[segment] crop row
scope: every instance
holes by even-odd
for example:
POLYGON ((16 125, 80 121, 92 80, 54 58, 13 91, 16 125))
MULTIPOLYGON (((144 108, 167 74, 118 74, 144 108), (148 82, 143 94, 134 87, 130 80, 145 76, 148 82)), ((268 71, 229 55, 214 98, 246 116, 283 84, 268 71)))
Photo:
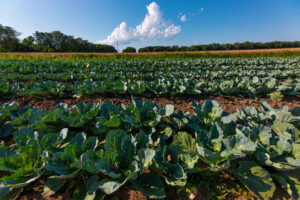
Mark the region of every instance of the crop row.
POLYGON ((300 164, 300 107, 289 110, 286 106, 276 109, 264 102, 261 103, 261 110, 251 107, 245 107, 232 114, 226 113, 216 101, 206 100, 202 105, 193 101, 194 114, 180 112, 174 113, 174 106, 168 105, 162 109, 151 101, 143 102, 135 100, 130 106, 116 106, 109 101, 102 104, 79 103, 70 108, 65 104, 58 104, 55 110, 51 111, 43 110, 37 110, 29 106, 21 108, 15 103, 0 105, 0 137, 12 138, 14 144, 2 142, 0 148, 0 172, 3 172, 0 179, 0 199, 13 199, 24 190, 41 179, 45 180, 43 196, 49 196, 66 189, 74 192, 73 199, 102 199, 108 194, 112 194, 125 184, 129 184, 150 198, 162 198, 166 196, 164 184, 176 187, 185 187, 189 185, 190 177, 205 173, 216 173, 223 171, 228 173, 235 177, 259 198, 266 200, 272 197, 276 188, 275 182, 283 187, 295 200, 300 198, 299 180, 300 164))
POLYGON ((76 82, 73 84, 61 83, 54 81, 32 82, 27 84, 23 83, 9 84, 9 82, 5 81, 0 82, 0 96, 3 98, 10 99, 22 96, 32 98, 61 97, 70 97, 75 96, 79 97, 84 96, 99 96, 108 95, 112 96, 129 95, 136 95, 148 97, 153 96, 161 96, 192 95, 198 96, 203 95, 241 96, 248 97, 266 96, 275 93, 280 96, 283 94, 296 95, 300 93, 300 80, 294 80, 290 79, 280 82, 273 78, 262 78, 255 77, 251 78, 237 78, 233 80, 221 81, 212 81, 208 82, 204 81, 195 81, 187 79, 177 79, 173 78, 165 79, 158 79, 152 82, 144 81, 134 81, 110 80, 101 82, 101 81, 94 82, 90 80, 82 82, 76 82))
POLYGON ((47 60, 7 59, 1 59, 0 64, 0 68, 8 72, 19 72, 23 73, 38 72, 64 72, 70 70, 78 70, 88 62, 98 72, 105 72, 113 69, 113 71, 139 71, 144 72, 167 71, 169 67, 176 70, 187 70, 194 71, 198 70, 202 71, 209 70, 217 71, 228 70, 241 69, 245 70, 249 67, 253 69, 276 70, 293 69, 299 67, 300 57, 296 58, 255 58, 241 59, 227 58, 217 59, 213 58, 207 59, 187 59, 147 60, 124 60, 120 59, 110 60, 67 60, 63 61, 53 60, 47 60))
POLYGON ((253 60, 248 59, 247 62, 242 62, 232 59, 228 62, 221 59, 221 61, 199 60, 192 59, 194 60, 181 61, 177 60, 157 61, 128 61, 124 60, 108 61, 91 61, 90 65, 91 69, 85 69, 85 62, 80 61, 76 62, 66 61, 39 61, 13 60, 3 61, 0 63, 1 73, 1 80, 13 80, 17 81, 42 79, 47 80, 80 80, 92 78, 94 80, 105 80, 109 77, 118 79, 119 78, 146 80, 153 80, 159 78, 175 77, 176 78, 203 79, 228 79, 234 77, 250 76, 267 77, 272 77, 280 79, 292 78, 296 78, 300 76, 299 60, 293 61, 286 59, 284 64, 278 64, 276 59, 274 58, 273 62, 266 62, 270 64, 263 65, 257 64, 251 64, 253 60), (40 73, 40 78, 37 77, 40 73))
POLYGON ((81 70, 80 73, 67 72, 63 73, 47 73, 43 72, 35 73, 24 74, 16 73, 1 73, 0 81, 6 80, 11 82, 24 81, 33 81, 42 80, 44 81, 49 80, 70 82, 71 81, 81 81, 91 79, 95 81, 102 81, 111 79, 116 80, 124 79, 129 80, 142 80, 151 81, 156 79, 167 78, 172 77, 178 79, 182 79, 186 78, 196 80, 226 80, 233 79, 239 77, 252 77, 256 76, 260 78, 271 77, 282 80, 287 79, 300 78, 300 66, 299 69, 287 70, 282 71, 280 70, 255 70, 251 69, 245 70, 236 69, 235 71, 199 71, 195 72, 189 71, 179 71, 173 70, 169 72, 160 72, 162 71, 144 73, 138 72, 117 72, 113 71, 101 73, 88 69, 81 70))

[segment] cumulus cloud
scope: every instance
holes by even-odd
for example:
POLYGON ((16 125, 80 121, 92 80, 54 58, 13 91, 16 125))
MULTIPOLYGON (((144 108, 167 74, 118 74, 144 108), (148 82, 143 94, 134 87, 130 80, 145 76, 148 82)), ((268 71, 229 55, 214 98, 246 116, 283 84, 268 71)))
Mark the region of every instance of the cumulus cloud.
POLYGON ((180 19, 182 22, 185 22, 187 19, 186 15, 182 15, 180 19))
POLYGON ((113 30, 113 32, 104 40, 100 40, 96 43, 112 45, 119 43, 122 44, 128 43, 132 41, 143 40, 150 38, 156 37, 160 37, 169 39, 177 35, 181 32, 181 26, 176 26, 172 23, 168 23, 164 20, 163 15, 158 4, 153 2, 147 6, 148 13, 142 22, 134 28, 127 28, 127 23, 123 22, 113 30))

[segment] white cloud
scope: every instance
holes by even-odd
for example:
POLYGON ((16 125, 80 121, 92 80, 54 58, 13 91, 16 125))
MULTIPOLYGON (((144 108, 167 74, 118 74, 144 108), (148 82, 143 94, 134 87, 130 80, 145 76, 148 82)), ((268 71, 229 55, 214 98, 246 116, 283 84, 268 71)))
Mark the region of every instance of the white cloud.
POLYGON ((204 10, 204 8, 200 8, 200 12, 203 12, 204 10))
POLYGON ((104 40, 98 40, 96 43, 113 45, 118 43, 123 44, 128 43, 132 41, 143 40, 150 38, 156 37, 156 36, 169 39, 177 35, 181 32, 181 26, 176 26, 172 23, 168 23, 163 19, 163 15, 158 4, 153 2, 147 6, 148 13, 142 22, 134 28, 127 29, 127 23, 123 22, 113 30, 113 32, 104 40))
POLYGON ((182 15, 180 19, 182 22, 185 22, 187 19, 186 15, 182 15))
POLYGON ((171 25, 166 28, 165 28, 164 32, 163 37, 169 39, 174 37, 178 34, 179 34, 181 30, 180 26, 176 26, 173 24, 171 24, 171 25))

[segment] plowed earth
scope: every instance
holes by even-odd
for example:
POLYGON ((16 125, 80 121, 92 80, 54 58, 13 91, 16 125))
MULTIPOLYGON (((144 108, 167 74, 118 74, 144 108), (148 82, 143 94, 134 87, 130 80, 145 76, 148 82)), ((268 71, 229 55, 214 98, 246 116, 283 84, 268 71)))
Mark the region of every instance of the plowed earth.
MULTIPOLYGON (((231 113, 236 112, 237 109, 248 106, 254 106, 260 109, 259 101, 265 101, 269 103, 272 107, 277 108, 281 106, 285 105, 292 109, 296 107, 300 107, 300 96, 286 96, 283 100, 279 102, 274 100, 264 98, 258 99, 254 99, 234 97, 209 96, 207 97, 202 97, 198 98, 194 97, 169 97, 165 98, 161 97, 157 97, 150 99, 154 101, 158 106, 163 107, 168 104, 171 104, 175 106, 175 110, 181 110, 185 112, 193 113, 192 102, 195 101, 201 103, 203 103, 205 99, 210 99, 218 101, 223 109, 227 112, 231 113)), ((11 100, 0 99, 0 104, 11 102, 16 102, 22 107, 27 105, 32 106, 38 109, 54 110, 56 105, 59 103, 65 103, 72 106, 81 101, 86 103, 90 102, 95 103, 101 103, 105 101, 111 101, 117 105, 123 104, 127 106, 133 103, 131 97, 115 98, 100 97, 94 98, 78 98, 56 99, 52 98, 42 99, 30 99, 22 97, 11 100)), ((143 101, 148 100, 148 98, 137 98, 143 101)))
POLYGON ((133 56, 144 55, 157 55, 166 54, 170 55, 175 54, 203 54, 207 53, 214 54, 248 54, 252 55, 253 54, 274 53, 274 54, 279 53, 287 52, 296 53, 300 52, 300 48, 279 48, 277 49, 261 49, 239 50, 228 50, 206 51, 199 51, 177 52, 156 52, 134 53, 90 53, 74 52, 70 53, 58 52, 17 52, 1 53, 0 55, 21 56, 57 56, 68 57, 76 55, 103 55, 107 56, 120 55, 129 55, 133 56))

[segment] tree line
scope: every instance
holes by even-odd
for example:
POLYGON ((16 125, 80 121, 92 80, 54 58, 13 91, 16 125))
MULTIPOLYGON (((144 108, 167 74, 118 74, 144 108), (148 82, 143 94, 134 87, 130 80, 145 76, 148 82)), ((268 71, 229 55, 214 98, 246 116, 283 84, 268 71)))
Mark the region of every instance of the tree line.
POLYGON ((265 49, 286 48, 295 48, 300 47, 300 41, 289 42, 285 42, 275 41, 273 42, 262 43, 258 42, 248 42, 229 44, 222 44, 216 43, 205 45, 182 46, 147 46, 139 49, 138 52, 171 52, 190 51, 202 51, 223 50, 239 50, 260 49, 265 49))
POLYGON ((9 26, 4 26, 0 24, 0 52, 118 52, 114 47, 110 45, 94 44, 88 41, 81 38, 74 38, 73 36, 65 35, 59 31, 47 32, 40 32, 36 31, 32 36, 27 37, 22 40, 17 37, 21 34, 9 26))
MULTIPOLYGON (((19 39, 20 33, 8 26, 4 26, 0 24, 0 52, 117 52, 114 46, 108 45, 99 44, 95 44, 81 38, 74 38, 74 36, 65 35, 59 31, 47 32, 40 32, 36 31, 33 35, 25 38, 23 40, 19 39)), ((288 42, 283 42, 277 41, 264 43, 256 42, 250 42, 246 41, 248 42, 229 44, 222 44, 216 43, 205 45, 181 46, 148 46, 138 49, 138 52, 171 52, 194 51, 228 50, 264 49, 285 48, 293 48, 300 47, 300 41, 288 42)), ((133 47, 128 47, 123 50, 124 53, 129 52, 136 52, 136 49, 133 47)))

